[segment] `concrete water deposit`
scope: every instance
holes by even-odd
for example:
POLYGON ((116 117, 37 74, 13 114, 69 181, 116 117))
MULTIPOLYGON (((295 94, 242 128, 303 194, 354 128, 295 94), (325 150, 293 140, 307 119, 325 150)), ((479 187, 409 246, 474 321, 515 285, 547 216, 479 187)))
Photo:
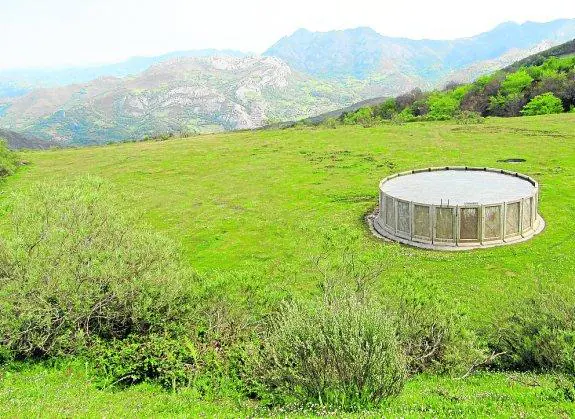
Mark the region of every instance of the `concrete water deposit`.
POLYGON ((461 250, 509 244, 527 240, 543 230, 544 222, 538 213, 539 185, 534 179, 519 173, 498 169, 470 167, 444 167, 409 171, 393 175, 382 180, 379 187, 380 191, 379 208, 370 219, 375 234, 383 238, 418 247, 442 250, 461 250))

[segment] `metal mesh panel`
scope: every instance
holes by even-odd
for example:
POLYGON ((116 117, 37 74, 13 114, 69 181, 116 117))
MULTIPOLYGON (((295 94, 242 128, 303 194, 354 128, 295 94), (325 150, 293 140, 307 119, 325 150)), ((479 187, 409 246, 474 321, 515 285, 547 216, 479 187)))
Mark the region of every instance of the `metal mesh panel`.
POLYGON ((447 240, 453 239, 454 235, 453 226, 453 211, 451 208, 447 208, 438 207, 436 210, 436 239, 447 240))
POLYGON ((523 213, 523 228, 524 230, 528 229, 532 227, 532 198, 529 198, 524 200, 523 213))
POLYGON ((397 200, 397 207, 398 223, 397 227, 398 231, 403 233, 410 234, 411 232, 411 223, 409 203, 397 200))
POLYGON ((506 236, 515 235, 519 234, 520 207, 518 202, 516 203, 508 204, 506 208, 506 236))
POLYGON ((490 206, 484 208, 485 230, 484 235, 486 239, 501 239, 501 206, 490 206))
POLYGON ((460 208, 460 240, 478 240, 478 208, 460 208))
POLYGON ((385 200, 386 218, 386 225, 391 228, 395 228, 395 214, 394 201, 392 197, 386 196, 385 200))
POLYGON ((430 209, 428 206, 414 205, 414 235, 426 238, 430 238, 430 219, 429 214, 430 209))

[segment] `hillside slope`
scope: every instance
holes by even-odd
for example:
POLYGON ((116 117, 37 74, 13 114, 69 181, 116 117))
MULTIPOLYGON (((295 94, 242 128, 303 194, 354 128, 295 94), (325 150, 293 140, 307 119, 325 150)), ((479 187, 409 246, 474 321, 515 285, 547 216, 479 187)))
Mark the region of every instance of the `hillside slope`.
POLYGON ((417 89, 394 98, 378 98, 360 102, 341 109, 305 119, 305 123, 318 124, 330 118, 337 118, 352 123, 371 124, 381 120, 398 118, 404 121, 414 120, 418 118, 449 119, 462 112, 473 112, 485 116, 520 116, 525 105, 538 96, 552 93, 563 107, 547 113, 568 112, 575 106, 575 39, 568 42, 534 54, 502 69, 481 77, 472 83, 462 84, 452 80, 444 89, 426 92, 417 89))
POLYGON ((46 149, 57 144, 47 141, 32 136, 28 136, 15 132, 3 129, 0 128, 0 139, 5 140, 9 148, 14 150, 23 149, 46 149))
MULTIPOLYGON (((575 169, 575 113, 521 118, 492 118, 479 125, 460 125, 450 121, 379 125, 374 127, 342 126, 335 129, 295 129, 212 134, 189 139, 136 143, 45 152, 28 152, 23 156, 33 163, 18 176, 8 179, 6 190, 30 187, 50 177, 60 179, 88 174, 108 178, 117 193, 128 192, 131 204, 142 210, 146 221, 182 244, 186 259, 200 271, 241 270, 251 263, 262 267, 258 280, 274 289, 309 290, 308 276, 291 276, 310 262, 310 255, 322 252, 321 233, 332 233, 343 240, 357 234, 360 242, 347 244, 378 258, 382 249, 409 258, 408 268, 404 259, 391 257, 385 274, 400 279, 412 272, 420 279, 436 282, 471 309, 474 322, 485 322, 484 315, 494 315, 493 307, 507 307, 511 302, 505 298, 492 298, 494 293, 503 297, 509 292, 537 292, 520 273, 533 271, 530 282, 549 280, 571 286, 575 280, 567 266, 575 266, 575 241, 570 239, 575 223, 570 210, 575 204, 575 190, 572 186, 572 174, 575 169), (387 175, 416 168, 446 165, 499 167, 533 176, 541 183, 541 210, 548 226, 546 231, 529 242, 477 252, 435 253, 397 246, 388 246, 372 238, 363 221, 363 215, 377 204, 378 182, 387 175), (277 263, 286 264, 290 269, 273 271, 280 277, 267 274, 277 263), (523 158, 526 162, 518 164, 499 162, 510 157, 523 158), (497 257, 497 266, 485 265, 491 256, 497 257), (565 257, 560 264, 552 261, 565 257)), ((231 275, 229 281, 243 281, 245 277, 236 278, 231 275)), ((388 276, 381 285, 394 283, 388 276)))
POLYGON ((570 41, 556 46, 548 49, 539 53, 534 54, 516 62, 509 66, 503 69, 508 72, 515 71, 521 67, 526 66, 530 66, 541 65, 547 58, 554 57, 564 57, 566 56, 575 55, 575 39, 570 41))
POLYGON ((0 117, 0 126, 53 141, 68 144, 95 144, 174 132, 198 132, 257 128, 270 120, 287 120, 312 115, 356 101, 359 96, 333 83, 316 81, 311 78, 294 72, 278 58, 262 57, 233 58, 229 57, 209 57, 205 58, 182 58, 155 65, 138 76, 127 78, 100 78, 90 83, 35 90, 10 102, 0 117))
MULTIPOLYGON (((466 327, 479 331, 501 326, 500 320, 515 308, 534 304, 530 299, 550 290, 558 296, 572 296, 575 283, 575 221, 571 209, 575 207, 573 180, 575 169, 575 113, 524 118, 491 118, 481 125, 461 126, 450 121, 383 125, 371 127, 345 126, 334 129, 309 129, 223 133, 158 142, 131 143, 45 152, 27 152, 21 156, 32 163, 0 186, 3 197, 44 184, 46 179, 63 180, 85 175, 103 177, 126 206, 143 214, 143 223, 180 244, 184 260, 199 273, 200 282, 192 286, 208 289, 219 306, 215 312, 222 330, 263 324, 256 315, 268 315, 280 300, 310 302, 326 275, 340 275, 346 259, 357 265, 356 276, 369 274, 375 295, 409 291, 418 308, 428 301, 456 303, 466 327), (410 169, 446 165, 496 167, 525 173, 540 182, 540 210, 548 228, 531 241, 514 245, 466 252, 432 252, 374 240, 363 219, 378 203, 378 182, 388 175, 410 169), (526 160, 516 164, 502 161, 512 157, 526 160)), ((190 416, 211 415, 235 417, 290 414, 287 410, 269 411, 265 400, 248 398, 235 379, 221 390, 220 373, 226 364, 217 363, 217 381, 200 380, 207 395, 197 389, 164 390, 147 382, 137 387, 104 387, 83 359, 75 367, 56 362, 0 367, 0 416, 102 416, 190 416)), ((427 373, 410 377, 403 392, 378 409, 357 415, 377 417, 573 417, 572 381, 558 374, 474 371, 466 378, 427 373)), ((310 417, 314 412, 298 410, 292 414, 310 417)))

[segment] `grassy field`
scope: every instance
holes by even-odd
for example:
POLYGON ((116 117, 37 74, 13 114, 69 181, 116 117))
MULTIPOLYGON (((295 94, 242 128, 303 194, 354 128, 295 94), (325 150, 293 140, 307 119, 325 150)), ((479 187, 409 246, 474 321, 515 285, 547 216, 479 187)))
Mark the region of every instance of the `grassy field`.
MULTIPOLYGON (((0 416, 8 417, 207 417, 267 416, 271 413, 245 401, 229 399, 201 400, 195 392, 185 390, 177 393, 171 393, 153 385, 143 384, 124 390, 118 390, 102 388, 89 370, 80 362, 71 362, 49 367, 39 365, 11 371, 1 371, 0 392, 0 416)), ((379 412, 363 413, 358 417, 379 417, 383 416, 410 417, 466 416, 471 417, 572 417, 575 413, 575 405, 564 400, 561 388, 556 385, 557 378, 552 376, 517 374, 479 374, 464 380, 459 380, 443 377, 421 376, 409 381, 400 397, 390 400, 379 412)), ((310 417, 311 413, 301 412, 293 416, 310 417)), ((275 412, 282 415, 286 412, 275 412)))
MULTIPOLYGON (((575 217, 575 113, 561 115, 487 120, 483 125, 462 125, 446 122, 321 129, 245 132, 211 135, 161 142, 128 143, 104 147, 23 153, 22 158, 30 163, 0 186, 5 194, 51 179, 90 174, 108 179, 128 206, 143 212, 143 221, 180 243, 185 259, 207 279, 216 282, 222 291, 249 305, 251 296, 276 300, 294 292, 302 296, 316 292, 318 280, 312 269, 312 258, 325 254, 327 264, 335 265, 342 252, 352 252, 368 265, 385 267, 378 286, 389 289, 408 281, 425 293, 442 293, 460 304, 473 326, 487 328, 492 320, 540 289, 549 286, 571 293, 575 284, 575 217), (367 229, 363 217, 376 206, 379 180, 392 173, 415 168, 447 165, 489 166, 519 171, 537 179, 541 186, 540 212, 547 223, 546 231, 529 242, 510 246, 466 252, 442 253, 414 249, 375 240, 367 229), (513 164, 498 161, 509 158, 525 158, 525 163, 513 164)), ((195 402, 191 395, 166 393, 147 385, 121 392, 98 389, 76 365, 70 369, 33 367, 7 375, 4 370, 0 384, 0 415, 50 414, 58 415, 91 414, 130 415, 140 406, 128 400, 139 399, 142 414, 215 414, 221 403, 195 402)), ((573 407, 562 403, 553 377, 511 377, 500 374, 487 374, 464 380, 423 376, 409 382, 403 394, 390 405, 385 413, 403 416, 449 414, 521 416, 573 415, 573 407)), ((253 407, 224 402, 221 415, 247 413, 253 407)))

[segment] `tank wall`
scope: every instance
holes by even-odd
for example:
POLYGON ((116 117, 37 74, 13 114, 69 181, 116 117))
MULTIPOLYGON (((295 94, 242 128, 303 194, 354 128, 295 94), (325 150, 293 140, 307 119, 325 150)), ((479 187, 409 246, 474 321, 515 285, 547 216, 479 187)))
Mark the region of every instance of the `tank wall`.
POLYGON ((380 210, 379 215, 380 225, 393 235, 416 242, 459 245, 463 245, 467 243, 476 244, 503 241, 523 236, 532 232, 535 225, 537 214, 537 192, 532 196, 517 201, 498 204, 467 206, 430 205, 399 200, 380 191, 380 210))

